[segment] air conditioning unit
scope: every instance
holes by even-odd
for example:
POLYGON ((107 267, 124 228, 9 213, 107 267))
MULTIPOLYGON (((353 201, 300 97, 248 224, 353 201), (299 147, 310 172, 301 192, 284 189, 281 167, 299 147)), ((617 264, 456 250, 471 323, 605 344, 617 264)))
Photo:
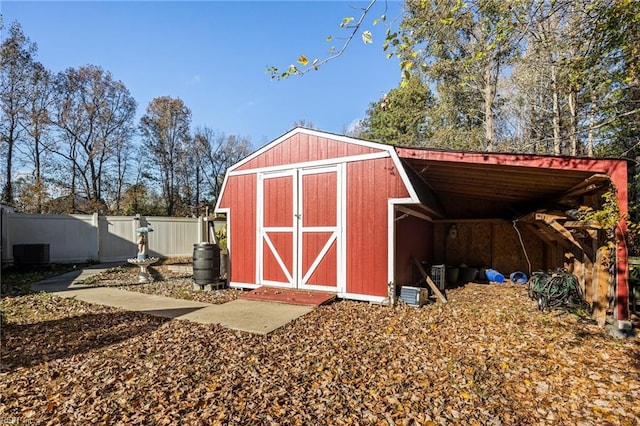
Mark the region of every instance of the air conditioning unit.
POLYGON ((13 257, 15 266, 41 266, 50 264, 50 244, 15 244, 13 247, 13 257))
POLYGON ((421 307, 423 305, 428 301, 428 289, 424 288, 415 287, 409 286, 402 286, 400 290, 400 299, 408 305, 421 307))

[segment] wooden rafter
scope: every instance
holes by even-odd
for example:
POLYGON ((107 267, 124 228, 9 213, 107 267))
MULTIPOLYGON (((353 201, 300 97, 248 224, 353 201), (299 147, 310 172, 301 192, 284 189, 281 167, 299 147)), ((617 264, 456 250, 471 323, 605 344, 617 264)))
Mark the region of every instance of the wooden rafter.
POLYGON ((560 202, 566 201, 576 197, 584 195, 609 185, 610 183, 610 179, 608 175, 602 174, 594 174, 585 179, 584 181, 576 185, 563 194, 559 199, 560 202))

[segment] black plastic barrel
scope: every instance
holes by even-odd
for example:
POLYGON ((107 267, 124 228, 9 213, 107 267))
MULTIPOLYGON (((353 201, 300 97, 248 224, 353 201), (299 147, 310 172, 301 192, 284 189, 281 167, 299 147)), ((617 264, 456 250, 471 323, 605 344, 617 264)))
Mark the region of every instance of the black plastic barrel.
POLYGON ((194 244, 193 259, 193 278, 196 284, 201 285, 216 283, 219 281, 220 273, 220 249, 216 244, 208 243, 200 243, 194 244))

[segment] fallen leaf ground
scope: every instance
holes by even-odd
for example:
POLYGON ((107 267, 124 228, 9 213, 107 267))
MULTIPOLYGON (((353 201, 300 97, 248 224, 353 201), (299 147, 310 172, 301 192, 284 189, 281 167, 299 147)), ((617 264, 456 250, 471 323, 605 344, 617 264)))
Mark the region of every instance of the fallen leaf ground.
POLYGON ((181 299, 213 304, 220 304, 235 300, 243 291, 236 289, 227 289, 223 291, 206 291, 194 290, 193 286, 194 282, 192 271, 172 271, 169 266, 176 265, 188 265, 181 259, 172 259, 171 262, 154 265, 148 269, 152 278, 152 282, 142 284, 138 283, 138 267, 131 265, 125 265, 112 268, 87 280, 86 284, 97 286, 111 287, 148 294, 152 294, 181 299))
POLYGON ((265 337, 182 321, 172 321, 40 294, 4 298, 0 379, 0 423, 41 424, 239 424, 352 424, 605 425, 635 425, 640 423, 640 344, 638 339, 618 340, 588 321, 560 312, 540 313, 521 285, 469 285, 449 291, 450 302, 416 308, 408 306, 393 308, 348 301, 323 306, 265 337))

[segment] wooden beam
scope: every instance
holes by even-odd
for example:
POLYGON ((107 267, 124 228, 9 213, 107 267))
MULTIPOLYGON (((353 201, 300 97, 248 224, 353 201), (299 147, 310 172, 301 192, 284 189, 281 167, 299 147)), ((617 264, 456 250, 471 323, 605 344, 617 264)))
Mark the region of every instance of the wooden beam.
POLYGON ((562 198, 572 198, 592 191, 602 186, 603 185, 591 184, 581 188, 579 188, 571 191, 565 194, 564 194, 562 198))
MULTIPOLYGON (((420 164, 415 167, 417 170, 422 169, 426 166, 447 168, 447 170, 455 169, 462 170, 466 173, 477 171, 491 174, 495 174, 496 172, 508 174, 535 175, 548 178, 551 174, 557 179, 561 179, 567 176, 571 178, 575 177, 576 172, 585 175, 589 171, 561 168, 551 170, 548 168, 537 165, 526 166, 513 164, 509 165, 499 164, 482 164, 475 162, 468 163, 457 161, 450 161, 439 159, 424 159, 405 157, 400 157, 420 164)), ((483 157, 488 154, 482 153, 483 157)))
POLYGON ((535 221, 534 214, 536 213, 532 212, 518 218, 517 220, 521 222, 528 223, 532 223, 535 221))
POLYGON ((562 236, 557 233, 552 231, 552 228, 545 223, 541 222, 535 222, 539 229, 539 232, 543 234, 548 238, 553 241, 563 246, 564 248, 569 249, 572 245, 562 236))
POLYGON ((558 200, 561 202, 565 202, 579 196, 593 192, 605 186, 610 184, 610 179, 608 175, 602 174, 594 174, 585 179, 584 181, 576 185, 563 194, 558 200))
POLYGON ((418 259, 413 258, 414 263, 425 280, 431 289, 442 302, 444 303, 448 302, 446 298, 425 271, 421 264, 416 260, 418 259))
POLYGON ((553 247, 556 243, 556 240, 551 238, 546 235, 545 234, 542 229, 538 227, 531 223, 525 222, 526 227, 527 227, 539 238, 546 244, 553 247))
MULTIPOLYGON (((502 180, 501 186, 522 188, 523 185, 533 185, 537 182, 539 178, 525 175, 515 175, 511 173, 502 173, 498 172, 484 173, 476 173, 470 172, 460 173, 456 175, 448 171, 442 169, 438 171, 429 168, 424 174, 425 178, 430 182, 442 183, 442 182, 459 184, 467 186, 477 186, 482 187, 484 182, 486 184, 487 180, 502 180), (504 177, 501 179, 496 178, 496 174, 500 174, 504 177)), ((564 184, 552 182, 545 182, 545 186, 549 186, 559 194, 565 191, 567 186, 566 181, 564 184)), ((530 189, 535 190, 538 188, 532 187, 530 189)))
MULTIPOLYGON (((463 187, 459 184, 456 185, 444 184, 433 185, 437 191, 460 196, 465 198, 485 200, 488 199, 494 199, 500 201, 519 201, 523 199, 529 198, 529 194, 523 194, 522 190, 507 191, 488 188, 486 186, 477 188, 463 187)), ((537 197, 545 194, 536 194, 537 197)))
MULTIPOLYGON (((610 180, 609 176, 605 174, 593 174, 585 179, 584 181, 579 183, 575 185, 564 194, 562 198, 572 196, 575 192, 576 194, 588 187, 595 185, 601 184, 605 182, 609 182, 610 180)), ((590 191, 585 191, 584 193, 590 191)))
POLYGON ((535 214, 534 212, 534 220, 538 221, 549 222, 557 220, 560 220, 567 219, 566 215, 536 212, 535 214))
POLYGON ((562 224, 566 228, 574 228, 585 229, 596 230, 603 229, 601 225, 598 223, 594 221, 567 221, 562 224))
POLYGON ((591 252, 591 248, 586 246, 574 238, 570 231, 553 219, 552 221, 546 221, 544 222, 561 235, 565 239, 570 242, 576 247, 586 253, 592 258, 593 253, 591 252))
POLYGON ((409 215, 414 216, 427 221, 432 222, 434 221, 431 217, 407 206, 397 205, 396 208, 399 212, 405 213, 409 215))
POLYGON ((496 223, 504 223, 508 222, 507 220, 498 218, 481 218, 477 219, 434 219, 432 223, 455 224, 463 224, 496 223))

